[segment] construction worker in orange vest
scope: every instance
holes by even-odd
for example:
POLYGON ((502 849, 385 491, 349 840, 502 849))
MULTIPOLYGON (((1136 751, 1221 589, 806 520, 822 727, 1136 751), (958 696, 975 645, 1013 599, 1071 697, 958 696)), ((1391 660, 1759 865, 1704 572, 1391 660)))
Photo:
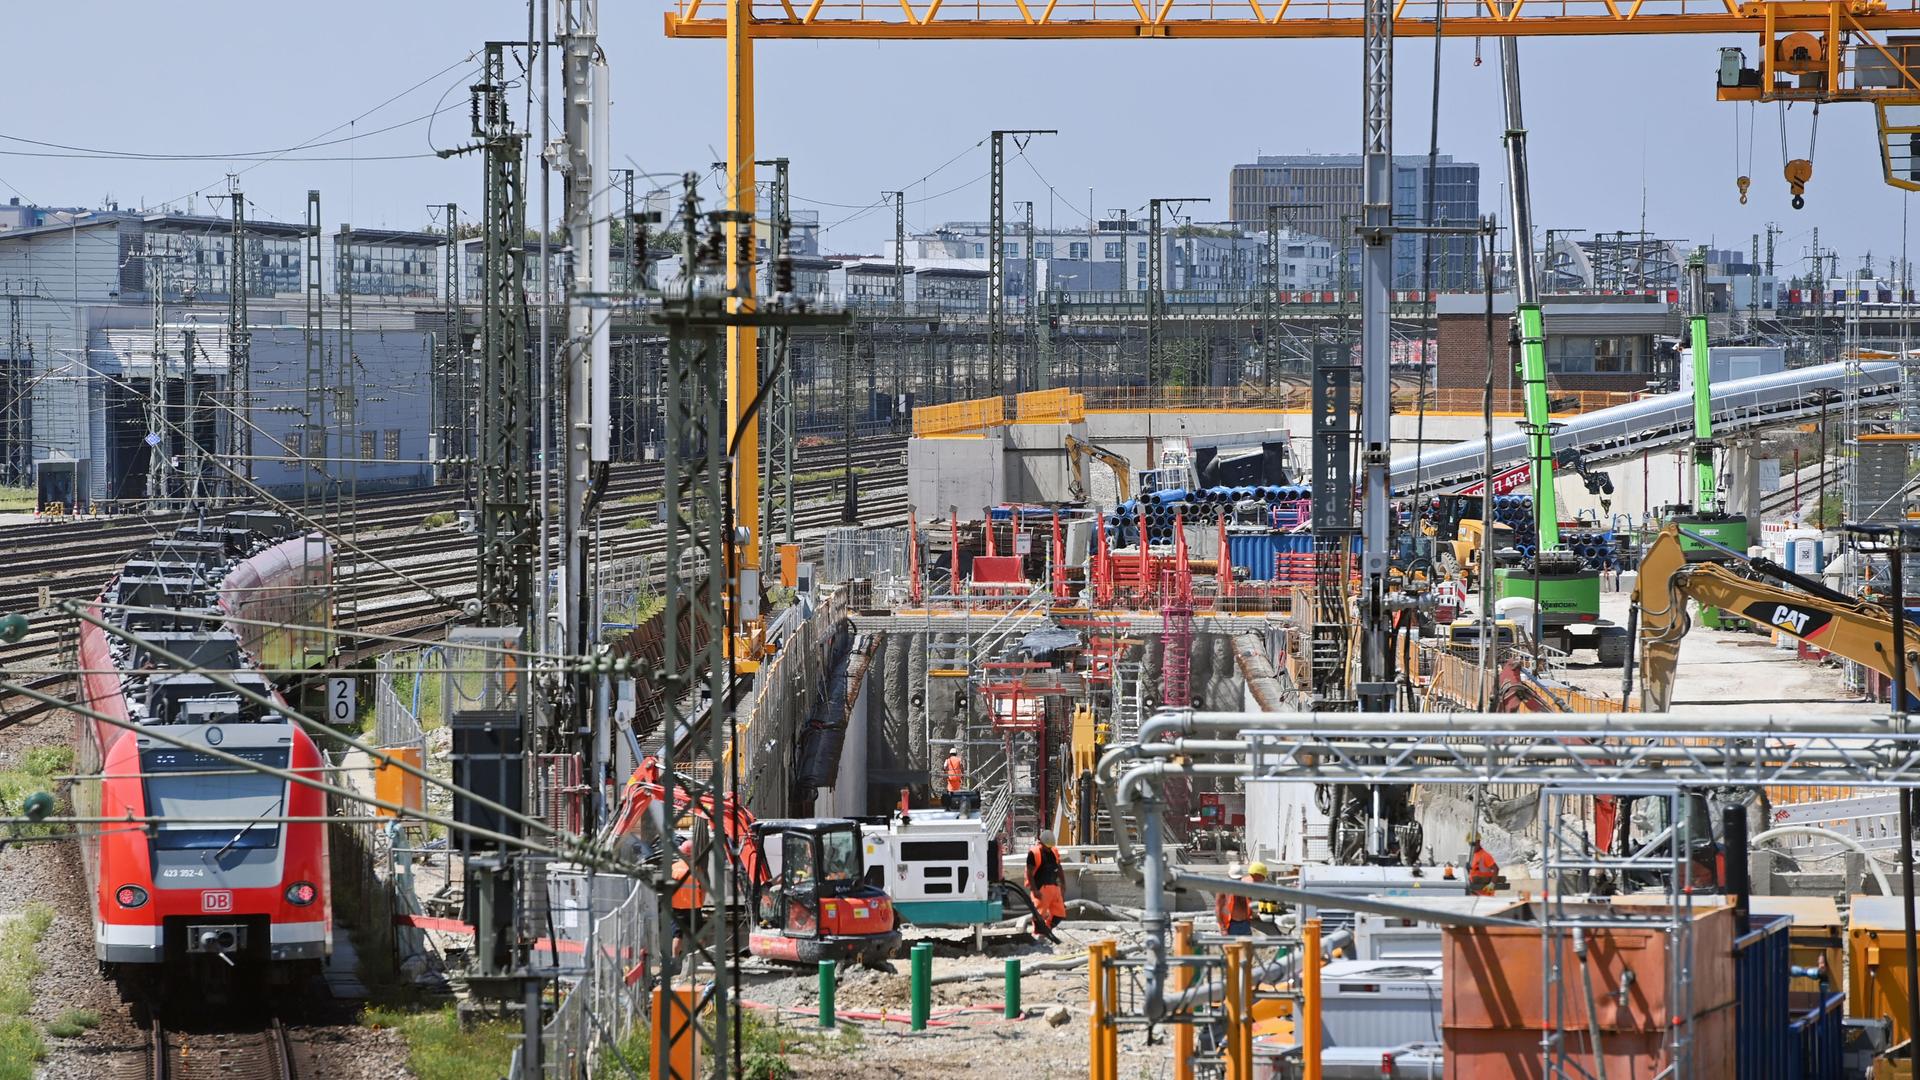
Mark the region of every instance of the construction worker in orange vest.
POLYGON ((1480 835, 1475 831, 1467 835, 1470 852, 1467 876, 1467 893, 1471 895, 1493 895, 1500 872, 1499 865, 1492 855, 1481 845, 1480 835))
MULTIPOLYGON (((1216 898, 1216 922, 1221 932, 1231 936, 1251 936, 1252 902, 1248 897, 1228 893, 1224 893, 1216 898)), ((1267 869, 1263 862, 1256 860, 1247 866, 1243 880, 1256 883, 1265 882, 1267 869)), ((1230 875, 1238 878, 1237 867, 1230 867, 1230 875)))
POLYGON ((1062 889, 1063 877, 1058 853, 1054 846, 1055 838, 1052 830, 1041 830, 1028 854, 1026 883, 1034 908, 1034 936, 1055 940, 1051 931, 1066 915, 1062 889))
POLYGON ((945 763, 947 792, 959 792, 965 788, 965 764, 961 754, 962 748, 957 745, 950 748, 950 753, 945 763))

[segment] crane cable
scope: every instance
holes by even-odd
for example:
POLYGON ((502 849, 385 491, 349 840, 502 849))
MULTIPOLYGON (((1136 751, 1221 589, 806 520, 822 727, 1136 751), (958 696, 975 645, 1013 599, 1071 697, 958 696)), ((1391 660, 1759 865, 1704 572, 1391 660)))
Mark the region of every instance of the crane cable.
POLYGON ((1736 169, 1738 173, 1736 180, 1740 204, 1747 204, 1752 172, 1754 110, 1750 102, 1746 143, 1747 149, 1742 169, 1743 159, 1741 153, 1741 133, 1737 109, 1734 115, 1734 157, 1736 169))

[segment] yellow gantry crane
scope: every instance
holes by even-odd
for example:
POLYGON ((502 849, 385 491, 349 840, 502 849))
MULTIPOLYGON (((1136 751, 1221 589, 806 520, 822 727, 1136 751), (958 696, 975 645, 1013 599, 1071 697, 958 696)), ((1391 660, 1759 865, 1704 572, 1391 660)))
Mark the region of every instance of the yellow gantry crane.
MULTIPOLYGON (((1393 0, 1388 38, 1754 34, 1759 42, 1757 66, 1750 66, 1740 49, 1721 57, 1718 94, 1721 100, 1796 102, 1872 101, 1879 116, 1883 177, 1894 186, 1920 191, 1920 81, 1907 62, 1920 68, 1920 37, 1911 42, 1887 35, 1920 30, 1920 0, 1495 0, 1393 0)), ((948 7, 940 0, 680 0, 663 17, 669 38, 726 39, 728 184, 732 206, 751 209, 756 200, 754 44, 759 40, 1103 40, 1138 38, 1223 39, 1360 39, 1367 36, 1366 0, 971 0, 948 7)), ((748 325, 728 330, 728 405, 738 435, 733 484, 736 523, 746 532, 738 563, 757 566, 760 538, 758 423, 744 414, 759 385, 756 330, 748 325)), ((731 259, 729 275, 741 310, 752 309, 753 266, 731 259)), ((1797 205, 1812 174, 1809 157, 1786 162, 1786 177, 1797 205)))

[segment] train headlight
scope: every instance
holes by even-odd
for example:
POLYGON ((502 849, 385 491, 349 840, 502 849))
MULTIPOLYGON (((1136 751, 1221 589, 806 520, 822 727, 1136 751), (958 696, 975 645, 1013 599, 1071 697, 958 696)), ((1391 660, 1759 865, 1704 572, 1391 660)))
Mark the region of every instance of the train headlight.
POLYGON ((311 905, 317 897, 318 892, 316 887, 312 883, 301 881, 288 886, 284 894, 289 903, 299 906, 311 905))
POLYGON ((136 885, 128 884, 120 887, 116 890, 115 897, 120 906, 130 909, 139 907, 145 904, 149 898, 146 890, 136 885))

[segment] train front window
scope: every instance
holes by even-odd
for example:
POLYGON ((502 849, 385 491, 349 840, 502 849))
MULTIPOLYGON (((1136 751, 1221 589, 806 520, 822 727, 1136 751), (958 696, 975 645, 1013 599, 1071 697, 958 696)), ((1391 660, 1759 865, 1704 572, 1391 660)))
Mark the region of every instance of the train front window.
MULTIPOLYGON (((287 784, 282 779, 197 751, 168 747, 143 751, 141 758, 148 813, 162 819, 153 833, 155 848, 172 850, 266 848, 278 847, 280 827, 273 819, 284 815, 287 784)), ((289 751, 286 747, 240 748, 229 752, 248 761, 280 769, 288 767, 289 751)))

